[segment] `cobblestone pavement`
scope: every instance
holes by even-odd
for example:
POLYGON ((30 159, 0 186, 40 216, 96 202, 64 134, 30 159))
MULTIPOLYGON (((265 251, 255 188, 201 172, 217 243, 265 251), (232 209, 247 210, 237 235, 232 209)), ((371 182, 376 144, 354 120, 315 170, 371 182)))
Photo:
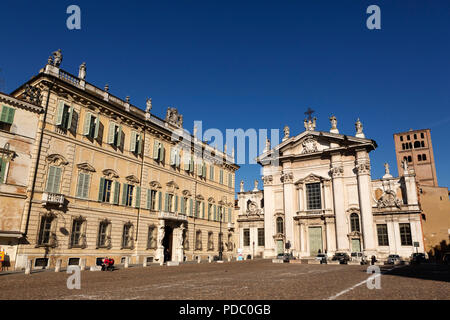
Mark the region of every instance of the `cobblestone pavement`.
POLYGON ((68 274, 64 272, 56 273, 48 271, 35 273, 30 275, 18 274, 0 275, 1 288, 0 299, 68 299, 72 300, 101 299, 177 299, 188 300, 192 299, 225 300, 267 299, 271 300, 284 299, 288 300, 309 299, 450 299, 450 270, 448 266, 423 265, 419 266, 404 266, 393 269, 382 267, 382 272, 388 272, 380 276, 381 289, 369 290, 365 281, 369 276, 366 266, 346 265, 275 264, 268 260, 216 263, 186 264, 175 267, 160 266, 138 267, 117 270, 113 272, 98 272, 82 271, 81 276, 81 290, 69 290, 66 285, 68 274))

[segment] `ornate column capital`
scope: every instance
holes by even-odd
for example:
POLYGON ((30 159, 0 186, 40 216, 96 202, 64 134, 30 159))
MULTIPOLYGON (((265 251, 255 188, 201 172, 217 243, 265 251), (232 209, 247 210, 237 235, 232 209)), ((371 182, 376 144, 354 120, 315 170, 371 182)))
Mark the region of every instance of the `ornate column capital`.
POLYGON ((342 177, 344 173, 344 169, 342 165, 335 165, 331 168, 330 173, 333 178, 337 178, 342 177))
POLYGON ((370 174, 371 167, 370 166, 370 161, 368 160, 358 160, 356 166, 357 174, 360 175, 366 174, 370 174))
POLYGON ((293 174, 291 173, 286 173, 282 175, 280 179, 282 183, 292 183, 293 181, 293 174))
POLYGON ((271 175, 267 176, 265 176, 262 178, 264 186, 265 185, 271 185, 273 182, 273 176, 271 175))

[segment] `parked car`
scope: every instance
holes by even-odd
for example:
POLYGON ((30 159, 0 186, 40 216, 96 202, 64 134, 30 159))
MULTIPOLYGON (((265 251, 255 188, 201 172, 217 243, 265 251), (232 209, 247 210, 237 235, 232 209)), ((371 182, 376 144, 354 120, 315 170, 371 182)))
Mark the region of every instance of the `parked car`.
POLYGON ((327 264, 327 255, 324 253, 319 253, 316 257, 315 259, 319 261, 320 261, 321 264, 327 264))
POLYGON ((347 264, 350 259, 349 255, 347 253, 343 252, 336 252, 332 258, 333 261, 338 261, 342 264, 347 264))
POLYGON ((419 264, 423 262, 426 262, 426 255, 423 253, 413 253, 411 256, 411 263, 419 264))
POLYGON ((280 253, 277 255, 277 259, 281 259, 285 262, 290 262, 288 261, 293 260, 297 259, 292 255, 292 252, 291 254, 285 253, 280 253))
POLYGON ((388 264, 395 264, 400 262, 401 261, 401 257, 399 255, 395 254, 391 254, 388 256, 387 263, 388 264))

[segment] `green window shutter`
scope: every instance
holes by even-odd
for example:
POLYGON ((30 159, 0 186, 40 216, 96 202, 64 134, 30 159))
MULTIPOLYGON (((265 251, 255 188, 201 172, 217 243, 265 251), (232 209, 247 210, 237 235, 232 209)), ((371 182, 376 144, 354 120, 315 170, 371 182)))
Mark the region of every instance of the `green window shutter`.
POLYGON ((204 163, 202 167, 202 176, 205 180, 206 178, 207 167, 205 163, 204 163))
POLYGON ((185 205, 184 207, 184 200, 185 200, 182 196, 180 200, 181 209, 181 213, 184 214, 185 214, 184 209, 185 205))
POLYGON ((0 121, 8 124, 12 124, 14 119, 15 109, 7 106, 3 106, 2 109, 2 111, 0 115, 0 121))
POLYGON ((120 183, 116 181, 114 183, 114 195, 113 204, 119 204, 119 197, 120 187, 120 183))
POLYGON ((160 162, 164 162, 165 152, 165 148, 163 144, 161 142, 160 157, 160 162))
POLYGON ((85 177, 84 178, 83 192, 82 197, 86 199, 90 198, 89 197, 89 193, 90 181, 91 176, 88 174, 84 174, 85 177))
POLYGON ((0 184, 4 182, 5 178, 6 168, 6 161, 3 161, 0 156, 0 184))
POLYGON ((0 116, 0 122, 6 122, 6 121, 8 117, 9 111, 9 107, 3 105, 2 108, 2 110, 0 116))
POLYGON ((205 204, 206 203, 202 202, 202 217, 204 220, 205 216, 205 204))
POLYGON ((76 197, 82 197, 84 182, 85 177, 84 173, 79 173, 78 178, 77 189, 76 193, 76 197))
POLYGON ((141 134, 139 134, 138 139, 139 139, 138 142, 138 148, 137 152, 140 156, 142 154, 143 140, 143 135, 141 134))
POLYGON ((61 168, 50 166, 48 176, 47 182, 46 191, 52 193, 58 193, 59 191, 60 182, 61 176, 61 168))
POLYGON ((198 208, 199 210, 198 206, 198 202, 196 201, 195 201, 194 210, 194 215, 197 219, 198 215, 198 208))
POLYGON ((197 174, 198 176, 202 176, 202 165, 200 162, 197 166, 197 174))
POLYGON ((175 165, 175 148, 172 147, 170 153, 170 160, 169 164, 172 166, 175 165))
POLYGON ((61 125, 62 123, 63 114, 64 108, 64 102, 62 101, 60 101, 58 107, 57 106, 56 119, 56 125, 61 125))
POLYGON ((178 212, 178 195, 176 195, 175 198, 175 212, 178 212))
POLYGON ((189 215, 192 216, 193 216, 193 200, 192 199, 188 199, 190 200, 190 208, 189 206, 190 210, 189 215))
POLYGON ((184 160, 184 167, 185 171, 189 171, 190 167, 190 159, 188 159, 185 155, 184 160))
POLYGON ((122 137, 123 133, 122 126, 119 126, 119 129, 117 143, 117 147, 119 147, 119 149, 122 145, 122 137))
POLYGON ((231 189, 232 185, 232 175, 230 172, 228 175, 228 185, 231 189))
POLYGON ((98 197, 98 201, 102 201, 103 199, 104 194, 105 178, 103 177, 101 177, 100 182, 98 197))
POLYGON ((136 147, 137 133, 133 131, 131 132, 130 145, 130 152, 136 152, 136 147))
POLYGON ((220 173, 219 180, 220 184, 223 184, 223 171, 221 168, 220 173))
POLYGON ((140 208, 141 191, 141 187, 137 186, 136 189, 136 195, 135 206, 136 208, 140 208))
POLYGON ((60 187, 61 177, 62 169, 58 167, 55 168, 54 183, 54 187, 53 192, 55 193, 59 193, 60 191, 60 187))
POLYGON ((71 128, 73 113, 73 107, 70 107, 69 110, 68 122, 66 130, 67 128, 68 130, 71 128))
POLYGON ((114 140, 115 130, 116 125, 112 122, 110 122, 108 132, 108 144, 113 144, 114 140))
POLYGON ((162 193, 160 190, 158 193, 158 199, 159 197, 158 202, 158 210, 161 211, 162 207, 162 193))
POLYGON ((212 164, 210 167, 210 180, 212 180, 213 182, 214 178, 214 167, 212 164))
POLYGON ((176 163, 175 164, 177 168, 180 168, 180 162, 181 164, 180 157, 181 159, 180 155, 180 151, 178 150, 176 150, 175 159, 176 163))
POLYGON ((94 139, 97 139, 98 138, 99 130, 100 122, 100 118, 98 114, 95 119, 96 122, 95 127, 95 134, 94 139))
POLYGON ((157 160, 158 158, 158 153, 159 143, 156 139, 154 142, 153 151, 153 159, 157 160))
POLYGON ((151 190, 149 189, 147 189, 147 194, 146 209, 149 209, 150 211, 151 207, 151 190))
POLYGON ((217 209, 216 205, 214 205, 214 209, 213 214, 214 212, 213 219, 215 221, 217 221, 217 209))
POLYGON ((122 200, 121 204, 124 205, 126 205, 127 198, 128 184, 124 183, 126 184, 123 184, 122 196, 122 200))
POLYGON ((189 172, 192 173, 194 172, 194 159, 192 156, 189 163, 189 172))
POLYGON ((90 126, 92 119, 92 115, 89 111, 88 113, 86 113, 84 121, 83 134, 83 135, 87 136, 89 133, 90 126))
POLYGON ((232 210, 230 207, 228 210, 228 222, 231 223, 232 221, 232 210))
POLYGON ((165 200, 164 211, 168 212, 169 208, 169 202, 168 204, 169 200, 169 196, 168 193, 165 193, 165 200))

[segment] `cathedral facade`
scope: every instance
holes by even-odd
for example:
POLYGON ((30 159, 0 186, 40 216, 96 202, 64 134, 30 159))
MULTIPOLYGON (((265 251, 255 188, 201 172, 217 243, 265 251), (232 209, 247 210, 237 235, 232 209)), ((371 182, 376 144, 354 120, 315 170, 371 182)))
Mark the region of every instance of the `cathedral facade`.
POLYGON ((421 212, 418 202, 414 170, 408 167, 407 161, 403 163, 403 174, 399 177, 393 177, 389 171, 389 165, 385 163, 385 174, 380 180, 372 180, 371 173, 370 152, 377 148, 376 142, 365 137, 361 122, 357 121, 355 135, 340 134, 337 128, 337 121, 334 116, 330 118, 331 128, 329 132, 316 131, 316 119, 305 120, 305 131, 296 136, 289 137, 289 128, 285 127, 285 133, 282 143, 271 149, 269 140, 263 153, 257 158, 258 162, 263 168, 264 189, 263 193, 264 241, 264 258, 270 258, 286 251, 299 258, 314 257, 319 253, 327 253, 329 257, 337 252, 361 253, 383 259, 390 254, 397 254, 407 259, 414 251, 424 252, 423 237, 421 222, 421 212))

